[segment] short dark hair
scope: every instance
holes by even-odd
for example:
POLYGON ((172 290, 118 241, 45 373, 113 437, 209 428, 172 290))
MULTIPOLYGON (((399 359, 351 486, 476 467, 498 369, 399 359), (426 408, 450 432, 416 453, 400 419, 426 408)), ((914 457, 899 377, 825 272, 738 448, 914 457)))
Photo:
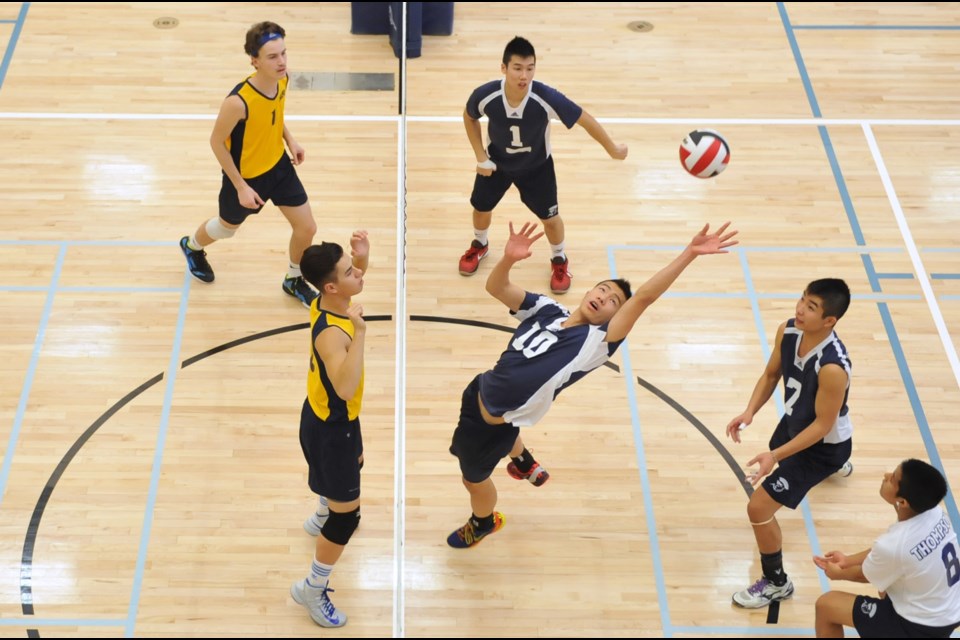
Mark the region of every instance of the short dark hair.
POLYGON ((504 65, 509 65, 511 57, 515 56, 521 59, 532 57, 536 60, 536 54, 533 46, 529 41, 522 37, 516 35, 506 46, 503 55, 502 61, 504 65))
POLYGON ((246 35, 244 50, 249 55, 254 58, 258 56, 260 48, 267 42, 277 38, 285 38, 285 30, 277 24, 272 22, 260 22, 252 26, 248 31, 246 35))
POLYGON ((897 496, 904 498, 915 513, 922 513, 938 505, 946 495, 947 485, 943 475, 933 466, 923 461, 915 459, 906 459, 901 464, 901 476, 897 496))
POLYGON ((832 316, 838 319, 842 318, 849 306, 851 298, 849 287, 842 279, 826 278, 813 281, 808 284, 804 293, 820 297, 823 302, 822 317, 832 316))
POLYGON ((312 245, 305 250, 300 261, 301 272, 304 278, 323 295, 323 286, 328 283, 336 282, 338 276, 337 271, 337 265, 343 255, 343 249, 340 245, 330 242, 323 242, 319 245, 312 245))
POLYGON ((621 289, 625 297, 625 301, 630 299, 632 296, 632 292, 630 282, 623 278, 617 278, 613 279, 606 279, 596 284, 595 287, 607 282, 612 283, 621 289))

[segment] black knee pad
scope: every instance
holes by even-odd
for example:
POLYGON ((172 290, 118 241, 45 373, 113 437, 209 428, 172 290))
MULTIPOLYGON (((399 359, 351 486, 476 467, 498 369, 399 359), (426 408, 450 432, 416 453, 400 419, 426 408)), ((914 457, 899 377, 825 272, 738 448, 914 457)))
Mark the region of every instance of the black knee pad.
POLYGON ((338 512, 330 511, 329 516, 326 521, 321 530, 321 534, 329 541, 339 545, 346 545, 349 541, 358 526, 360 518, 360 507, 350 512, 338 512))

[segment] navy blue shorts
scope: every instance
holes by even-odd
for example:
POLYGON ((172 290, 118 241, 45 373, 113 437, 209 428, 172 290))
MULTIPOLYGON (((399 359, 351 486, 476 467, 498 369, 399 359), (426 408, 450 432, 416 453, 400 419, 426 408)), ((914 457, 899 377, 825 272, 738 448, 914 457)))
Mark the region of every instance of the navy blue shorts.
POLYGON ((558 215, 557 181, 552 155, 544 163, 527 172, 519 174, 510 174, 498 169, 490 176, 476 175, 474 186, 470 201, 475 210, 482 212, 488 212, 493 210, 501 200, 511 185, 516 185, 521 196, 521 200, 538 218, 545 220, 558 215))
POLYGON ((301 412, 300 433, 301 447, 309 468, 308 484, 312 491, 329 499, 340 502, 349 502, 360 498, 360 465, 359 460, 363 453, 363 445, 359 419, 347 422, 326 422, 317 417, 309 403, 306 399, 301 412))
MULTIPOLYGON (((782 461, 773 472, 762 482, 762 486, 775 501, 794 510, 810 490, 825 479, 837 472, 850 457, 852 450, 852 438, 844 442, 836 444, 820 443, 797 453, 782 461)), ((781 420, 769 442, 769 449, 773 450, 789 441, 785 420, 781 420)))
POLYGON ((948 638, 960 623, 943 627, 933 627, 920 624, 907 620, 897 613, 888 597, 881 599, 860 595, 855 598, 853 610, 853 619, 854 625, 861 638, 948 638))
POLYGON ((453 436, 449 452, 458 458, 462 475, 468 482, 478 483, 488 478, 501 460, 509 454, 520 432, 519 428, 508 423, 492 425, 486 422, 481 415, 479 405, 479 376, 478 374, 463 392, 459 422, 453 436))
MULTIPOLYGON (((263 202, 272 201, 276 206, 297 207, 307 202, 308 198, 304 188, 289 158, 285 152, 275 166, 263 174, 245 181, 260 197, 263 202)), ((219 217, 231 224, 239 225, 250 215, 257 213, 263 208, 247 209, 240 204, 238 194, 232 182, 223 173, 221 190, 219 197, 219 217)))

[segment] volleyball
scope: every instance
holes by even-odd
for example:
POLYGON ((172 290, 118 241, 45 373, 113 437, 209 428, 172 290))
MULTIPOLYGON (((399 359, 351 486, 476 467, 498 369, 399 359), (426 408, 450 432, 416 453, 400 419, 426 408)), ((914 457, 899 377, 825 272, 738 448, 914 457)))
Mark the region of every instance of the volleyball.
POLYGON ((697 178, 709 178, 717 176, 726 168, 730 158, 729 146, 720 134, 714 131, 705 129, 691 131, 683 140, 679 149, 679 155, 681 163, 686 171, 697 178))

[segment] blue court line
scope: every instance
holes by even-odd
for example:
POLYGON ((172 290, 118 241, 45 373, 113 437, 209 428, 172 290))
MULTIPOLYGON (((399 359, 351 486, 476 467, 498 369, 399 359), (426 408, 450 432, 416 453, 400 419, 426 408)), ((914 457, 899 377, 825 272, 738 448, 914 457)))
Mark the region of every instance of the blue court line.
MULTIPOLYGON (((74 293, 104 292, 111 293, 161 293, 180 292, 182 288, 168 287, 135 287, 131 286, 127 287, 109 286, 66 286, 57 288, 57 292, 74 293)), ((4 285, 0 285, 0 292, 41 292, 50 290, 50 286, 4 285)))
POLYGON ((947 295, 943 295, 938 298, 940 300, 951 301, 956 300, 960 300, 960 295, 953 294, 949 294, 947 295))
POLYGON ((876 275, 878 279, 894 279, 909 280, 914 279, 914 274, 910 273, 882 273, 878 272, 876 275))
POLYGON ((70 246, 109 246, 113 247, 120 246, 126 247, 151 246, 178 246, 178 240, 152 241, 103 240, 96 239, 92 240, 12 240, 0 239, 0 246, 59 246, 63 245, 70 246))
POLYGON ((127 618, 125 622, 125 637, 133 637, 135 633, 136 618, 138 611, 147 554, 151 534, 153 517, 155 508, 169 422, 170 411, 173 399, 173 393, 180 360, 180 356, 191 281, 189 270, 185 270, 177 322, 166 379, 166 386, 155 451, 149 489, 145 509, 140 543, 127 618))
POLYGON ((1 21, 0 19, 0 23, 5 24, 16 24, 17 20, 15 19, 2 19, 1 21))
POLYGON ((15 49, 29 8, 31 3, 26 2, 21 5, 20 13, 14 23, 14 27, 8 43, 6 51, 0 65, 0 89, 1 89, 15 49))
POLYGON ((0 627, 25 627, 29 628, 40 627, 121 627, 125 624, 125 620, 98 620, 94 618, 77 618, 72 620, 68 618, 31 618, 0 618, 0 627))
POLYGON ((866 242, 847 188, 827 127, 818 125, 818 130, 833 174, 854 239, 858 246, 865 246, 866 242))
POLYGON ((818 118, 823 117, 801 54, 797 40, 790 22, 790 20, 783 2, 777 2, 778 11, 785 28, 785 33, 797 64, 801 80, 813 115, 818 118))
MULTIPOLYGON (((877 303, 896 362, 928 456, 931 464, 939 469, 946 477, 946 471, 941 459, 931 431, 901 344, 890 313, 886 303, 877 303)), ((960 530, 960 515, 954 495, 948 482, 947 494, 944 501, 951 520, 954 531, 960 530)))
MULTIPOLYGON (((767 338, 755 291, 752 275, 745 253, 741 253, 740 261, 748 291, 754 294, 751 304, 755 322, 764 357, 764 361, 768 361, 771 355, 771 349, 767 342, 767 338)), ((800 504, 800 507, 811 548, 814 555, 821 556, 822 552, 807 497, 804 497, 800 504)), ((778 383, 773 395, 776 404, 778 417, 782 417, 784 413, 783 395, 778 383)), ((822 593, 830 590, 828 579, 822 571, 816 570, 822 593)))
POLYGON ((95 292, 137 293, 161 293, 182 292, 182 288, 170 287, 156 287, 116 286, 68 286, 59 288, 60 292, 82 293, 95 292))
POLYGON ((761 627, 721 627, 699 626, 678 626, 673 628, 676 633, 684 633, 695 634, 700 637, 705 637, 709 635, 751 636, 755 635, 762 636, 776 636, 783 635, 807 637, 815 635, 815 628, 783 628, 778 625, 766 625, 761 627))
MULTIPOLYGON (((747 292, 668 292, 664 293, 661 297, 665 298, 724 299, 751 299, 751 294, 747 292)), ((883 301, 902 300, 922 300, 922 295, 916 294, 864 293, 866 294, 852 294, 852 300, 879 300, 883 301)), ((763 293, 755 293, 758 300, 784 300, 797 299, 801 296, 799 292, 763 293)))
MULTIPOLYGON (((850 247, 823 247, 801 246, 750 246, 741 249, 748 253, 852 253, 860 254, 877 253, 904 253, 904 249, 896 247, 868 247, 864 246, 850 247)), ((640 251, 682 251, 686 245, 646 245, 626 244, 624 245, 609 245, 613 250, 640 251)), ((960 252, 960 248, 941 248, 925 250, 932 252, 960 252)))
POLYGON ((960 31, 960 26, 948 25, 793 25, 792 29, 821 30, 858 30, 869 31, 873 30, 934 31, 960 31))
POLYGON ((0 627, 13 627, 20 626, 31 628, 46 626, 57 627, 61 626, 92 627, 116 627, 125 625, 125 620, 111 619, 71 619, 39 618, 25 617, 23 618, 8 618, 0 619, 0 627))
MULTIPOLYGON (((662 627, 664 637, 673 637, 673 632, 665 586, 664 574, 648 471, 640 424, 640 420, 636 394, 636 380, 631 364, 628 339, 625 339, 620 349, 623 375, 626 383, 637 462, 641 482, 647 527, 662 627)), ((613 250, 609 246, 607 250, 609 270, 613 278, 618 278, 613 250)))
MULTIPOLYGON (((922 300, 921 294, 891 294, 890 293, 875 293, 851 294, 852 300, 871 300, 875 301, 890 300, 922 300)), ((794 293, 757 293, 758 299, 779 299, 800 298, 800 292, 794 293)))
POLYGON ((933 279, 960 279, 960 273, 931 273, 930 276, 933 279))
POLYGON ((50 317, 59 279, 61 275, 65 258, 67 247, 61 246, 56 259, 50 285, 40 320, 31 357, 26 374, 9 438, 0 473, 0 505, 2 503, 8 481, 14 453, 19 437, 26 409, 50 317))
MULTIPOLYGON (((912 407, 919 431, 931 463, 943 471, 944 469, 905 357, 893 320, 886 303, 878 302, 877 306, 884 324, 888 339, 895 356, 904 386, 912 407)), ((849 206, 847 214, 858 245, 865 244, 854 209, 825 127, 820 126, 821 134, 845 208, 849 206)), ((783 2, 777 2, 778 8, 799 69, 804 81, 805 87, 809 87, 811 107, 818 118, 821 114, 807 76, 806 69, 783 2)), ((872 291, 880 293, 881 289, 871 256, 863 253, 862 259, 872 291)), ((949 486, 945 502, 955 530, 960 526, 960 514, 949 486)), ((822 572, 818 572, 821 576, 821 582, 825 582, 822 572)))

